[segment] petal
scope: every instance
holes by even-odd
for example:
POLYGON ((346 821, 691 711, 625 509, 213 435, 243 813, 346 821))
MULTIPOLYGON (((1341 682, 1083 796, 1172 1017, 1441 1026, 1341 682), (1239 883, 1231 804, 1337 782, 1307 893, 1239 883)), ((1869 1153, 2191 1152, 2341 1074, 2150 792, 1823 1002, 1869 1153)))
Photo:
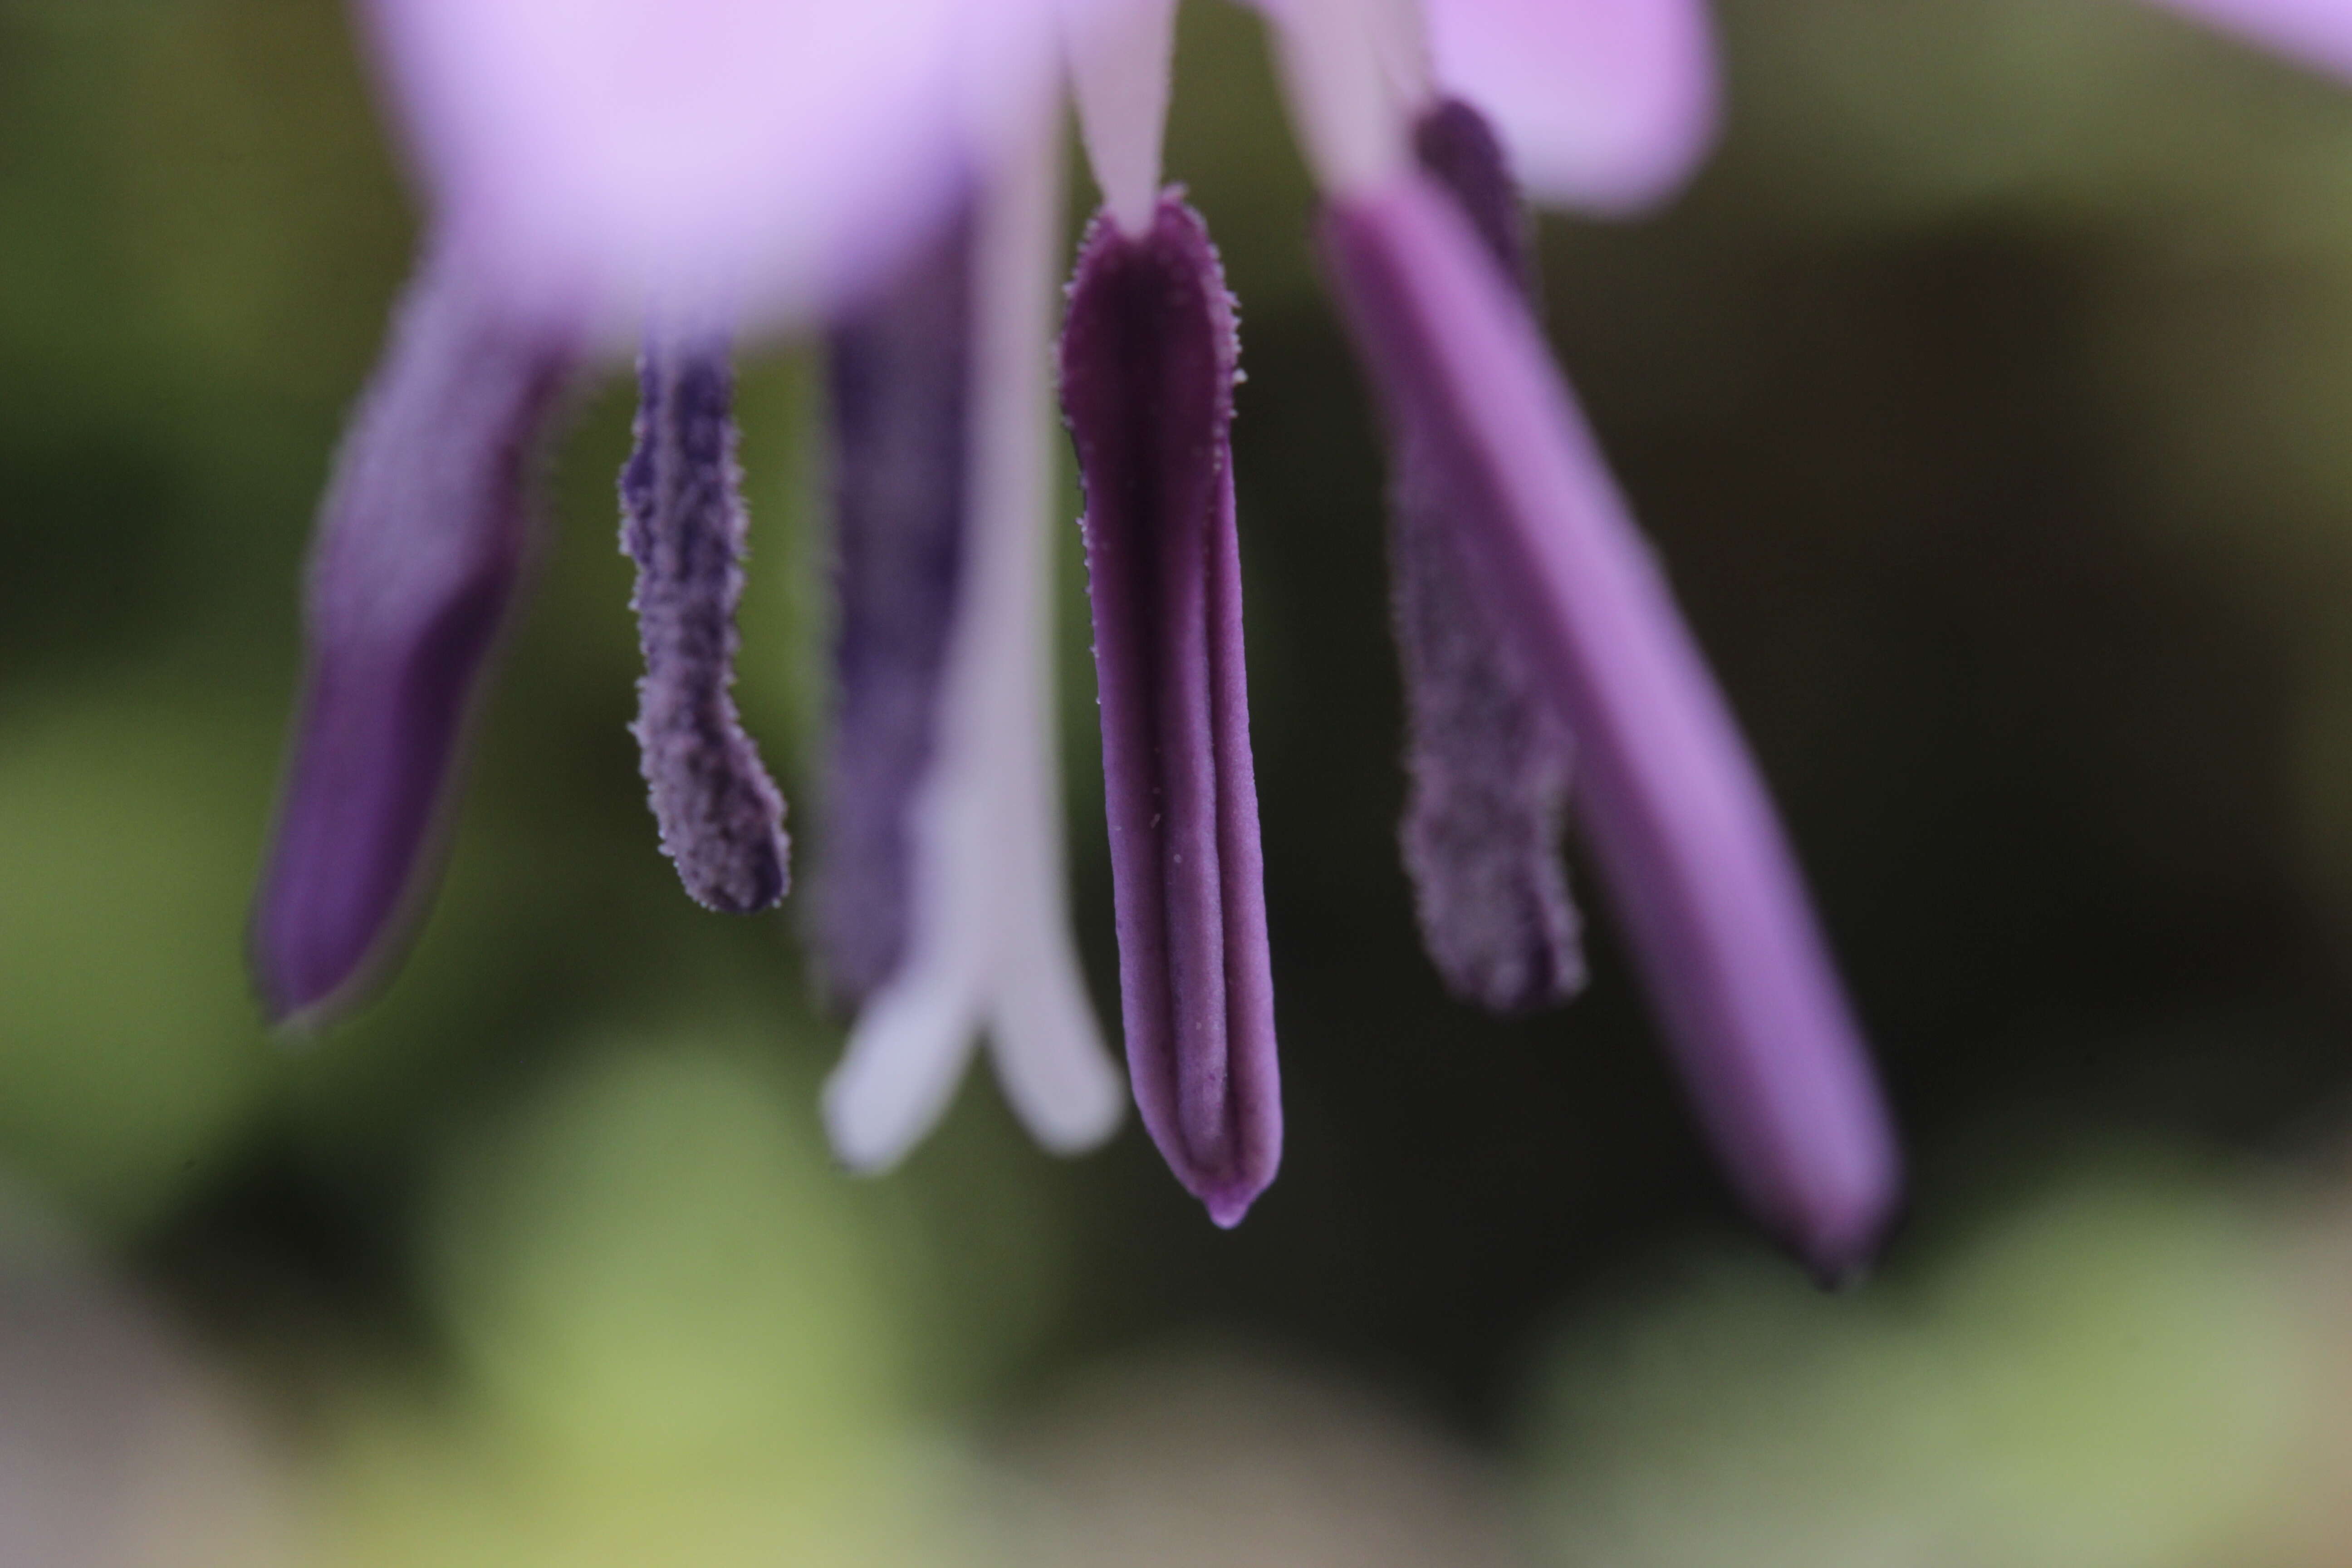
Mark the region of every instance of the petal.
POLYGON ((1123 1005, 1130 1076, 1146 1125, 1180 1179, 1222 1226, 1235 1224, 1276 1173, 1281 1129, 1255 786, 1248 737, 1229 432, 1237 352, 1231 302, 1203 224, 1175 196, 1163 196, 1151 230, 1136 239, 1098 217, 1083 245, 1062 341, 1063 396, 1086 493, 1085 532, 1094 619, 1123 1005))
POLYGON ((318 1022, 352 998, 389 959, 423 900, 464 725, 498 632, 517 594, 532 533, 525 493, 530 458, 572 366, 571 345, 513 330, 440 259, 426 264, 402 305, 384 360, 353 416, 321 514, 304 598, 308 666, 282 796, 250 931, 256 979, 273 1018, 318 1022))
POLYGON ((826 759, 825 831, 820 840, 814 938, 820 969, 828 990, 852 1002, 871 994, 897 967, 905 952, 911 875, 909 822, 916 789, 931 764, 941 683, 958 596, 966 523, 973 229, 968 217, 955 221, 888 289, 835 323, 827 337, 835 518, 836 704, 826 759))
POLYGON ((1527 309, 1452 200, 1420 179, 1328 211, 1323 237, 1346 316, 1391 418, 1423 430, 1461 501, 1469 557, 1491 605, 1512 622, 1579 748, 1578 807, 1654 1010, 1699 1110, 1745 1199, 1827 1277, 1857 1268, 1877 1241, 1898 1195, 1897 1155, 1874 1074, 1760 779, 1647 544, 1631 520, 1527 309))
MULTIPOLYGON (((1391 430, 1390 534, 1393 612, 1407 717, 1406 763, 1410 783, 1401 839, 1425 946, 1451 992, 1496 1013, 1522 1013, 1568 1000, 1586 981, 1578 920, 1568 892, 1560 842, 1570 763, 1569 737, 1538 689, 1528 654, 1489 610, 1463 553, 1463 536, 1472 525, 1428 433, 1402 426, 1391 430)), ((1456 200, 1492 257, 1516 282, 1533 278, 1524 209, 1493 133, 1474 109, 1452 100, 1422 115, 1414 132, 1422 166, 1456 200)))
POLYGON ((367 0, 373 30, 414 155, 444 216, 512 300, 625 319, 653 296, 673 311, 759 325, 807 317, 856 290, 947 214, 972 162, 971 142, 1000 91, 1043 92, 1048 84, 1050 0, 367 0))
POLYGON ((1433 68, 1439 87, 1475 103, 1498 123, 1520 175, 1538 200, 1611 213, 1635 211, 1666 198, 1684 183, 1712 142, 1717 118, 1716 51, 1704 0, 1427 0, 1433 68))
POLYGON ((635 733, 665 852, 672 858, 688 894, 709 909, 740 914, 771 907, 783 897, 789 880, 783 800, 742 728, 731 695, 745 530, 732 412, 733 375, 722 343, 677 344, 656 339, 644 351, 635 448, 622 475, 623 546, 639 567, 634 603, 646 667, 635 733))
POLYGON ((2254 41, 2337 74, 2352 75, 2352 6, 2344 0, 2157 0, 2159 5, 2240 34, 2254 41))

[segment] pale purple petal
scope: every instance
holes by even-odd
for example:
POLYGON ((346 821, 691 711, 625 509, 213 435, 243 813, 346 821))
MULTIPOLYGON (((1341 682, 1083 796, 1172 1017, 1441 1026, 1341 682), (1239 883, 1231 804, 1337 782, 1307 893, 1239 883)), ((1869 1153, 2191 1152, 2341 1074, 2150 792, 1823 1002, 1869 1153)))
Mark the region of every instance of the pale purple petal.
POLYGON ((509 325, 442 261, 425 266, 401 307, 383 361, 353 416, 320 520, 304 598, 308 666, 278 814, 250 931, 255 978, 274 1019, 315 1022, 352 998, 394 953, 436 869, 437 821, 447 803, 462 731, 488 655, 521 579, 532 531, 526 493, 530 460, 572 363, 572 344, 509 325))
POLYGON ((967 518, 972 229, 969 216, 958 219, 890 289, 837 322, 827 337, 836 541, 836 705, 826 764, 825 830, 819 841, 814 942, 827 989, 852 1002, 869 996, 897 968, 906 949, 911 883, 911 810, 934 752, 941 680, 955 615, 967 518))
POLYGON ((642 357, 635 448, 621 476, 624 548, 639 568, 634 598, 646 668, 635 734, 663 846, 690 897, 712 910, 740 914, 771 907, 782 898, 789 882, 783 799, 742 727, 731 696, 746 528, 732 414, 733 376, 724 344, 717 341, 686 343, 649 339, 642 357))
POLYGON ((1238 561, 1229 441, 1237 343, 1232 304, 1204 226, 1176 196, 1166 195, 1147 235, 1131 238, 1098 217, 1083 245, 1062 341, 1063 398, 1083 479, 1126 1043, 1133 1089, 1147 1127, 1179 1178, 1222 1226, 1236 1224, 1276 1173, 1282 1131, 1255 795, 1248 736, 1238 561))
MULTIPOLYGON (((1394 626, 1406 706, 1409 789, 1400 837, 1425 946, 1450 990, 1464 999, 1505 1014, 1528 1011, 1564 1001, 1582 987, 1586 975, 1559 842, 1570 775, 1570 738, 1538 689, 1528 658, 1477 591, 1463 552, 1462 498, 1427 434, 1402 425, 1391 430, 1391 549, 1394 626)), ((1459 203, 1496 261, 1514 281, 1531 280, 1533 263, 1523 207, 1491 131, 1469 106, 1452 100, 1425 112, 1414 129, 1420 163, 1459 203)))
POLYGON ((2240 34, 2253 41, 2338 74, 2352 75, 2352 5, 2344 0, 2156 0, 2161 5, 2240 34))
POLYGON ((1528 311, 1451 199, 1420 179, 1331 207, 1323 225, 1327 253, 1356 342, 1391 417, 1421 427, 1463 499, 1464 543, 1490 603, 1514 624, 1578 745, 1577 805, 1647 991, 1699 1110, 1746 1200, 1826 1276, 1845 1275, 1867 1258, 1898 1196, 1897 1156, 1870 1064, 1761 781, 1648 546, 1625 510, 1528 311))
POLYGON ((863 287, 950 212, 996 96, 1048 90, 1051 0, 367 0, 364 6, 411 149, 444 219, 510 300, 625 316, 652 299, 673 311, 752 324, 812 318, 863 287))
POLYGON ((1612 213, 1640 210, 1675 193, 1712 143, 1717 119, 1717 77, 1713 37, 1705 0, 1427 0, 1432 66, 1440 89, 1473 101, 1496 120, 1520 176, 1538 200, 1612 213))

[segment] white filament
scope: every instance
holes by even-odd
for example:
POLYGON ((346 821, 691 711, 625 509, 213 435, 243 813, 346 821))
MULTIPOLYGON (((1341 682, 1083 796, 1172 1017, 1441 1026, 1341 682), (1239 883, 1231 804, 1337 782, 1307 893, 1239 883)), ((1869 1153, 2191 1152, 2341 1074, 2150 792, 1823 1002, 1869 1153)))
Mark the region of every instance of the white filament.
POLYGON ((865 1009, 823 1099, 835 1152, 855 1170, 879 1171, 897 1163, 945 1112, 982 1026, 990 1032, 998 1075, 1013 1108, 1044 1146, 1074 1153, 1106 1139, 1124 1115, 1124 1082, 1103 1044, 1076 961, 1065 894, 1057 744, 1052 699, 1051 488, 1048 359, 1061 202, 1060 144, 1051 96, 1042 96, 1024 135, 1009 138, 982 201, 976 236, 966 564, 949 645, 932 767, 913 807, 913 890, 907 960, 865 1009))
POLYGON ((1066 0, 1064 8, 1066 42, 1081 128, 1091 167, 1111 219, 1125 234, 1139 237, 1150 227, 1160 186, 1165 124, 1171 89, 1175 0, 1124 0, 1118 5, 1066 0))
POLYGON ((1395 31, 1388 0, 1281 0, 1269 8, 1286 99, 1308 167, 1326 195, 1341 197, 1381 187, 1400 174, 1406 164, 1406 101, 1398 94, 1388 56, 1398 52, 1383 40, 1395 31))
POLYGON ((1367 0, 1369 19, 1374 32, 1374 47, 1396 100, 1415 109, 1427 103, 1433 96, 1433 69, 1430 41, 1423 0, 1367 0))

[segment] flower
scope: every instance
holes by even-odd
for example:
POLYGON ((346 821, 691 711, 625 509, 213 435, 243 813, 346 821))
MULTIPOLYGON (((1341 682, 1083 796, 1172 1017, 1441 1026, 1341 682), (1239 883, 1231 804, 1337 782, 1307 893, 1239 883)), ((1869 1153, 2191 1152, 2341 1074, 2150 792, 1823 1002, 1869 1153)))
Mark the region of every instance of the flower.
MULTIPOLYGON (((835 1146, 853 1167, 887 1168, 937 1120, 983 1028, 1013 1104, 1049 1147, 1084 1148, 1115 1127, 1121 1101, 1071 951, 1047 693, 1045 382, 1064 62, 1106 207, 1085 237, 1059 342, 1063 404, 1084 482, 1128 1065, 1146 1128, 1218 1224, 1235 1224, 1276 1171, 1282 1126, 1244 665, 1230 448, 1236 320, 1206 227, 1160 179, 1173 0, 372 0, 365 10, 436 214, 434 247, 341 459, 310 578, 311 676, 256 925, 257 964, 274 1010, 299 1017, 345 999, 415 902, 467 705, 527 551, 526 457, 570 369, 642 339, 640 443, 623 480, 647 670, 637 731, 664 840, 690 891, 719 908, 756 908, 783 890, 782 806, 727 700, 740 535, 723 345, 731 332, 822 327, 830 347, 843 549, 833 838, 820 847, 815 941, 829 984, 860 1014, 824 1102, 835 1146)), ((1677 1061, 1742 1193, 1821 1271, 1843 1274, 1866 1257, 1895 1201, 1897 1159, 1869 1063, 1754 765, 1545 348, 1526 292, 1513 163, 1538 198, 1626 211, 1677 186, 1712 134, 1712 46, 1700 0, 1264 0, 1300 135, 1322 193, 1326 264, 1392 437, 1399 625, 1412 718, 1407 858, 1433 955, 1458 991, 1506 1009, 1559 1000, 1581 973, 1556 843, 1562 795, 1580 814, 1677 1061)))
POLYGON ((2317 67, 2343 74, 2352 74, 2352 8, 2338 0, 2156 0, 2161 5, 2231 31, 2317 67))

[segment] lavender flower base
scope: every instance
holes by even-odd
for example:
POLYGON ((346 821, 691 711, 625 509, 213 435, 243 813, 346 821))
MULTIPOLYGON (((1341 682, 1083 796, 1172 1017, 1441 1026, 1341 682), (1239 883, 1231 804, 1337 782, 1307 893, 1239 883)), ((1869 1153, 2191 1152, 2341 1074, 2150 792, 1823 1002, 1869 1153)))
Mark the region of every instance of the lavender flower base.
POLYGON ((677 344, 656 339, 643 352, 635 449, 622 473, 623 547, 639 567, 634 599, 646 668, 634 733, 663 845, 690 897, 716 911, 744 913, 772 907, 784 896, 789 881, 783 800, 741 724, 731 695, 746 525, 735 455, 731 372, 723 343, 677 344))

